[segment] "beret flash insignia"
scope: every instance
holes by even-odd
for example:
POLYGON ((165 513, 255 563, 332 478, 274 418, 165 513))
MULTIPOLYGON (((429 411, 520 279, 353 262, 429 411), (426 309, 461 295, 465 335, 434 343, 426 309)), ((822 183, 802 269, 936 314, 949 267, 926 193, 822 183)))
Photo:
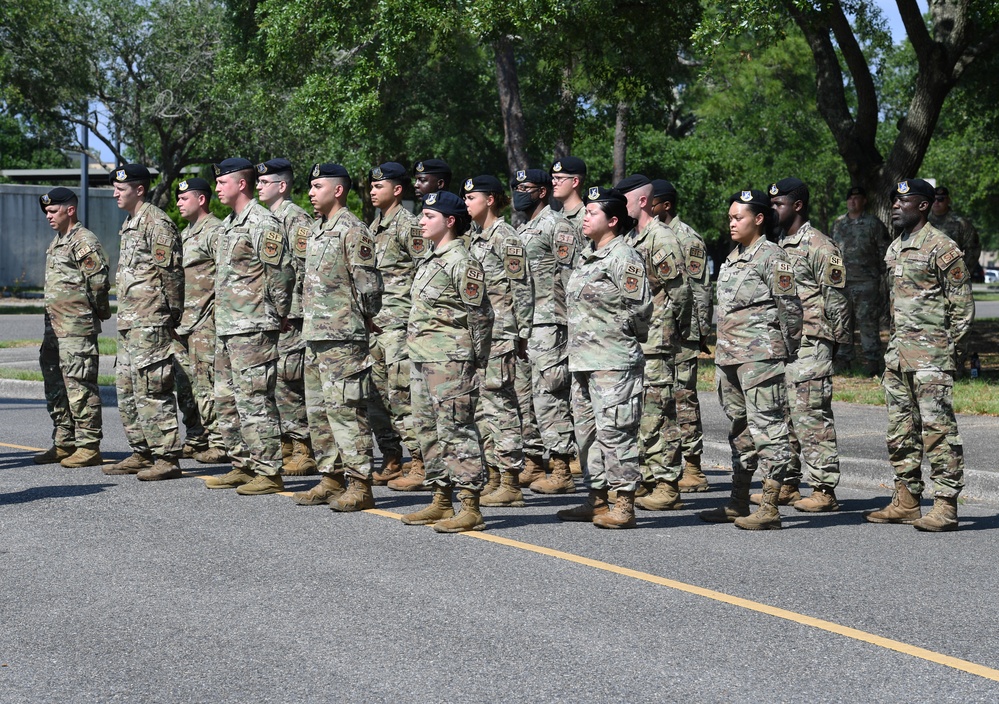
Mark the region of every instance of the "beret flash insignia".
POLYGON ((267 167, 265 163, 260 163, 256 165, 256 169, 257 173, 261 174, 265 174, 267 171, 267 167))
POLYGON ((115 174, 115 179, 120 182, 124 182, 127 177, 125 169, 118 169, 115 174))
POLYGON ((178 186, 178 191, 181 192, 185 192, 188 190, 189 186, 188 182, 185 180, 180 182, 178 186))
POLYGON ((552 170, 554 172, 561 172, 562 168, 562 164, 560 160, 553 165, 552 170))
POLYGON ((776 183, 772 183, 768 191, 771 196, 775 196, 779 194, 779 190, 776 183))
POLYGON ((524 170, 518 170, 516 173, 516 179, 518 182, 522 182, 526 180, 526 171, 524 170))
POLYGON ((321 172, 320 166, 317 162, 317 164, 315 164, 312 170, 312 178, 318 178, 321 172))
POLYGON ((372 171, 372 179, 379 180, 383 179, 383 172, 379 165, 379 167, 375 167, 372 171))
POLYGON ((44 194, 41 198, 41 202, 45 205, 47 205, 51 204, 51 199, 49 195, 48 194, 44 194))
POLYGON ((905 194, 910 191, 910 187, 907 181, 902 181, 897 184, 897 189, 898 193, 905 194))
POLYGON ((740 193, 740 200, 744 202, 750 202, 752 199, 752 195, 751 191, 745 190, 740 193))
POLYGON ((589 189, 588 194, 588 199, 593 200, 598 199, 600 194, 599 187, 594 186, 589 189))
POLYGON ((433 205, 437 203, 438 197, 437 192, 426 195, 424 199, 424 205, 433 205))
POLYGON ((471 178, 466 180, 464 184, 464 190, 471 192, 474 186, 473 181, 471 178))
POLYGON ((415 169, 418 173, 422 173, 425 171, 425 167, 422 161, 416 164, 415 169))

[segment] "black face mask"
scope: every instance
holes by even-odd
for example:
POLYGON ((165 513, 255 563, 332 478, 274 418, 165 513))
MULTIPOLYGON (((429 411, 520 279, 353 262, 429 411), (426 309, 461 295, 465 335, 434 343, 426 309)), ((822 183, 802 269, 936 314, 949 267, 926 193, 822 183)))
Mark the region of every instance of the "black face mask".
POLYGON ((513 208, 519 212, 527 212, 533 209, 537 202, 533 198, 533 192, 526 192, 514 191, 513 196, 513 208))

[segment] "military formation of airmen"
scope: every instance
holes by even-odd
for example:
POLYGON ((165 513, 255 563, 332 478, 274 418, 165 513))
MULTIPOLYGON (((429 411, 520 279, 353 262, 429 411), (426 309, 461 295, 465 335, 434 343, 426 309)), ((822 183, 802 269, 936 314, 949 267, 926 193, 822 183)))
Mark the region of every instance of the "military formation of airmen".
MULTIPOLYGON (((116 464, 102 464, 97 342, 101 321, 110 318, 108 261, 97 238, 77 221, 75 193, 55 187, 39 200, 56 237, 47 252, 45 334, 40 356, 55 444, 34 461, 74 467, 101 466, 107 475, 135 474, 142 481, 179 478, 182 455, 207 464, 231 463, 231 472, 206 479, 207 488, 258 496, 283 491, 282 475, 320 475, 315 487, 293 494, 295 504, 352 512, 375 507, 372 485, 432 493, 429 503, 401 520, 447 533, 485 529, 481 507, 524 507, 524 488, 536 494, 574 494, 579 473, 589 491, 585 501, 556 515, 606 528, 634 528, 635 510, 666 511, 684 507, 680 494, 710 489, 701 465, 703 435, 696 387, 697 365, 712 326, 712 296, 706 243, 677 215, 678 193, 673 184, 634 173, 610 188, 586 185, 586 163, 570 155, 543 169, 518 170, 508 187, 491 175, 474 176, 450 192, 451 170, 440 158, 415 163, 416 217, 403 206, 411 174, 395 161, 372 168, 367 176, 376 217, 368 227, 346 207, 353 180, 338 163, 314 164, 308 188, 315 219, 291 201, 293 164, 281 158, 259 164, 233 157, 214 165, 215 189, 204 178, 186 178, 177 188, 177 206, 188 225, 182 233, 147 199, 151 177, 144 165, 126 164, 113 173, 115 201, 126 212, 116 282, 118 305, 117 393, 131 455, 116 464), (526 222, 516 230, 503 217, 509 194, 526 222), (208 209, 214 191, 232 213, 222 222, 208 209), (178 396, 188 435, 182 446, 178 423, 178 396), (383 462, 374 467, 376 442, 383 462)), ((840 471, 832 404, 833 365, 852 360, 853 322, 859 322, 863 362, 871 373, 883 373, 889 419, 887 439, 897 487, 888 506, 864 516, 873 523, 905 523, 930 532, 957 529, 956 501, 963 484, 963 452, 953 413, 952 384, 973 317, 969 267, 956 241, 929 222, 949 194, 917 178, 901 181, 892 195, 892 224, 900 234, 889 246, 885 226, 864 212, 865 192, 853 187, 829 238, 809 222, 809 188, 798 178, 785 178, 762 190, 743 190, 728 199, 732 250, 718 272, 716 374, 720 402, 731 424, 732 482, 729 503, 700 513, 702 520, 756 531, 781 528, 780 504, 807 512, 836 512, 840 471), (890 299, 891 336, 883 356, 877 322, 883 280, 890 299), (929 459, 935 504, 926 516, 920 509, 923 454, 929 459), (764 479, 762 494, 748 493, 757 468, 764 479), (802 478, 813 491, 801 497, 802 478)))

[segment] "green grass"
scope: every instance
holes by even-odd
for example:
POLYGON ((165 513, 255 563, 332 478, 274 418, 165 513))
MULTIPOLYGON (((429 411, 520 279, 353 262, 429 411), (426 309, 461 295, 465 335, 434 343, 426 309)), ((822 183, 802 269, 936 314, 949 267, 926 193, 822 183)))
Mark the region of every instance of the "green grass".
POLYGON ((974 292, 974 300, 980 302, 999 301, 999 292, 974 292))
MULTIPOLYGON (((0 368, 0 379, 7 379, 27 381, 35 381, 40 382, 44 380, 40 371, 9 369, 0 368)), ((98 384, 102 386, 115 386, 115 379, 114 375, 98 375, 98 384)))
POLYGON ((28 306, 12 305, 0 305, 0 314, 4 315, 17 314, 44 314, 45 310, 44 306, 26 305, 28 306))
MULTIPOLYGON (((21 340, 6 340, 0 341, 0 349, 39 347, 42 341, 38 339, 23 339, 21 340)), ((114 356, 117 354, 117 346, 116 339, 105 337, 99 337, 98 341, 99 355, 114 356)))

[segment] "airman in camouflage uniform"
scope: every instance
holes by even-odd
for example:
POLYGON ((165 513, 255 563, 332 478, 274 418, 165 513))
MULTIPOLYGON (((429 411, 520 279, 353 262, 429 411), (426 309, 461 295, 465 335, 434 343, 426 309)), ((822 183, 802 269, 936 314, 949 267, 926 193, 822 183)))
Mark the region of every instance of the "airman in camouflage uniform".
MULTIPOLYGON (((537 493, 570 493, 575 491, 569 463, 576 451, 570 406, 570 375, 568 369, 565 288, 567 273, 577 258, 577 244, 574 232, 567 220, 545 204, 552 187, 549 174, 541 169, 518 170, 512 183, 514 209, 527 215, 529 219, 517 232, 523 241, 533 280, 535 296, 534 320, 528 349, 532 370, 532 389, 534 406, 542 440, 549 454, 550 477, 522 476, 521 485, 531 478, 530 489, 537 493)), ((532 466, 540 465, 538 458, 533 458, 532 466)))
POLYGON ((416 272, 411 295, 412 303, 407 335, 412 373, 412 410, 417 427, 433 429, 418 435, 426 470, 426 483, 434 489, 432 504, 401 519, 412 526, 433 523, 437 532, 459 532, 486 528, 478 505, 486 474, 482 456, 482 441, 473 418, 479 394, 477 371, 484 369, 489 361, 493 315, 485 289, 485 274, 481 265, 469 254, 460 238, 471 222, 462 199, 447 191, 425 195, 420 223, 424 235, 435 244, 416 272), (451 500, 451 486, 458 486, 461 511, 455 516, 451 500))
POLYGON ((679 241, 685 264, 685 275, 691 290, 691 305, 689 317, 681 323, 679 348, 674 369, 674 392, 682 458, 684 462, 683 472, 678 485, 680 492, 693 492, 708 491, 709 485, 700 465, 703 448, 703 429, 697 391, 698 357, 701 351, 708 352, 707 341, 712 325, 713 294, 707 262, 707 248, 700 235, 677 216, 676 209, 678 194, 672 183, 662 179, 652 180, 653 190, 653 214, 670 229, 679 241))
POLYGON ((781 487, 779 504, 793 504, 798 511, 827 512, 840 510, 834 490, 840 479, 839 460, 832 406, 832 364, 836 345, 849 341, 851 332, 849 301, 845 295, 846 273, 841 254, 833 241, 814 228, 808 220, 809 191, 806 185, 797 178, 786 178, 770 186, 769 193, 783 233, 779 243, 788 255, 794 269, 798 296, 803 308, 803 325, 801 341, 797 356, 787 367, 785 376, 788 388, 791 425, 791 442, 795 457, 781 487), (798 488, 802 474, 801 461, 805 466, 814 493, 801 500, 798 488))
POLYGON ((963 447, 953 409, 953 387, 956 352, 970 332, 975 310, 967 265, 954 241, 926 221, 934 189, 923 179, 911 179, 898 183, 892 195, 892 225, 903 233, 890 244, 885 260, 891 283, 892 328, 885 360, 884 386, 888 413, 887 446, 895 474, 895 494, 886 508, 864 515, 867 521, 878 523, 912 523, 917 529, 934 532, 958 529, 957 498, 964 485, 963 447), (921 517, 920 500, 924 487, 921 468, 924 453, 929 461, 934 488, 934 506, 928 515, 921 517))
POLYGON ((178 430, 173 368, 172 333, 182 316, 184 279, 181 244, 176 227, 163 211, 144 200, 148 193, 150 174, 142 164, 127 164, 113 173, 114 192, 118 207, 129 214, 120 230, 121 248, 116 279, 118 339, 116 373, 119 410, 132 455, 121 462, 104 468, 105 474, 137 474, 140 480, 178 479, 181 475, 178 462, 181 447, 178 430))
POLYGON ((678 485, 681 470, 680 433, 677 421, 674 387, 674 366, 682 329, 690 319, 691 291, 685 275, 686 265, 680 244, 674 233, 652 215, 652 182, 645 175, 635 174, 619 182, 615 188, 627 198, 628 214, 638 224, 625 239, 641 255, 652 301, 652 316, 647 339, 642 345, 645 360, 643 385, 644 393, 639 439, 642 479, 645 484, 655 484, 651 495, 639 497, 635 505, 646 510, 669 510, 682 508, 678 485))
POLYGON ((279 221, 252 197, 256 172, 253 163, 241 158, 229 158, 214 166, 217 193, 221 202, 234 210, 223 222, 224 229, 219 238, 216 265, 216 324, 215 395, 219 425, 234 467, 226 476, 208 478, 205 486, 211 489, 236 488, 238 494, 251 495, 275 493, 283 489, 281 471, 280 419, 275 399, 279 333, 290 311, 296 276, 287 239, 279 221))
POLYGON ((568 288, 569 365, 574 378, 572 403, 576 434, 588 476, 589 498, 583 505, 558 512, 560 520, 590 521, 599 528, 634 528, 634 494, 641 478, 639 436, 642 408, 644 354, 641 349, 649 335, 653 304, 642 255, 618 235, 636 224, 628 214, 628 199, 616 189, 589 188, 583 232, 592 242, 578 268, 573 271, 568 288), (608 507, 608 490, 617 491, 613 511, 608 507))
MULTIPOLYGON (((890 240, 885 225, 875 216, 865 212, 867 200, 866 192, 862 187, 854 186, 849 189, 847 196, 848 212, 835 220, 831 235, 843 256, 847 282, 844 290, 850 302, 854 326, 858 331, 866 371, 872 375, 880 375, 883 368, 883 355, 880 336, 880 323, 884 274, 884 256, 890 240)), ((849 368, 855 356, 855 338, 841 344, 836 354, 835 367, 840 370, 849 368)))
POLYGON ((307 248, 303 300, 305 315, 303 334, 306 341, 306 395, 312 439, 323 478, 311 491, 294 494, 295 501, 303 506, 327 503, 336 511, 352 512, 375 507, 371 484, 373 445, 367 407, 372 390, 368 336, 372 318, 379 312, 383 288, 381 276, 376 268, 375 243, 365 225, 345 206, 351 183, 347 170, 336 163, 315 164, 311 171, 310 200, 324 218, 313 225, 307 248), (350 486, 344 493, 342 481, 345 472, 350 486))
POLYGON ((316 463, 313 458, 305 399, 304 368, 305 342, 302 335, 303 318, 302 297, 306 249, 313 218, 291 200, 293 169, 290 161, 279 158, 257 164, 257 189, 260 200, 281 223, 292 253, 291 261, 295 270, 296 280, 287 328, 281 331, 278 342, 279 356, 275 398, 281 420, 283 473, 292 477, 316 474, 316 463))
POLYGON ((729 221, 732 238, 738 245, 724 261, 718 277, 718 338, 715 355, 719 399, 731 424, 729 433, 733 470, 731 501, 725 506, 699 513, 702 520, 715 523, 732 522, 746 530, 780 529, 781 525, 777 499, 781 483, 792 462, 784 363, 795 356, 801 338, 802 310, 797 294, 793 267, 785 250, 767 239, 774 219, 768 195, 760 190, 747 190, 730 197, 729 221), (762 472, 764 490, 759 510, 749 515, 749 487, 758 463, 762 472))
POLYGON ((102 414, 98 384, 98 335, 101 329, 100 321, 110 318, 107 258, 97 237, 77 221, 77 196, 68 188, 56 187, 40 197, 39 203, 49 225, 57 232, 46 252, 45 295, 45 325, 39 360, 43 376, 48 411, 53 423, 53 447, 33 458, 36 465, 58 462, 65 467, 99 466, 102 462, 99 446, 102 435, 102 414))
POLYGON ((483 441, 489 480, 481 498, 481 505, 522 507, 524 503, 518 480, 525 468, 522 425, 515 385, 517 358, 526 358, 534 311, 534 295, 530 271, 523 245, 515 230, 498 215, 507 201, 502 183, 493 176, 481 175, 465 181, 462 190, 470 217, 480 226, 471 237, 471 255, 483 266, 485 291, 494 314, 491 353, 486 368, 481 371, 479 404, 476 413, 476 421, 483 441))

